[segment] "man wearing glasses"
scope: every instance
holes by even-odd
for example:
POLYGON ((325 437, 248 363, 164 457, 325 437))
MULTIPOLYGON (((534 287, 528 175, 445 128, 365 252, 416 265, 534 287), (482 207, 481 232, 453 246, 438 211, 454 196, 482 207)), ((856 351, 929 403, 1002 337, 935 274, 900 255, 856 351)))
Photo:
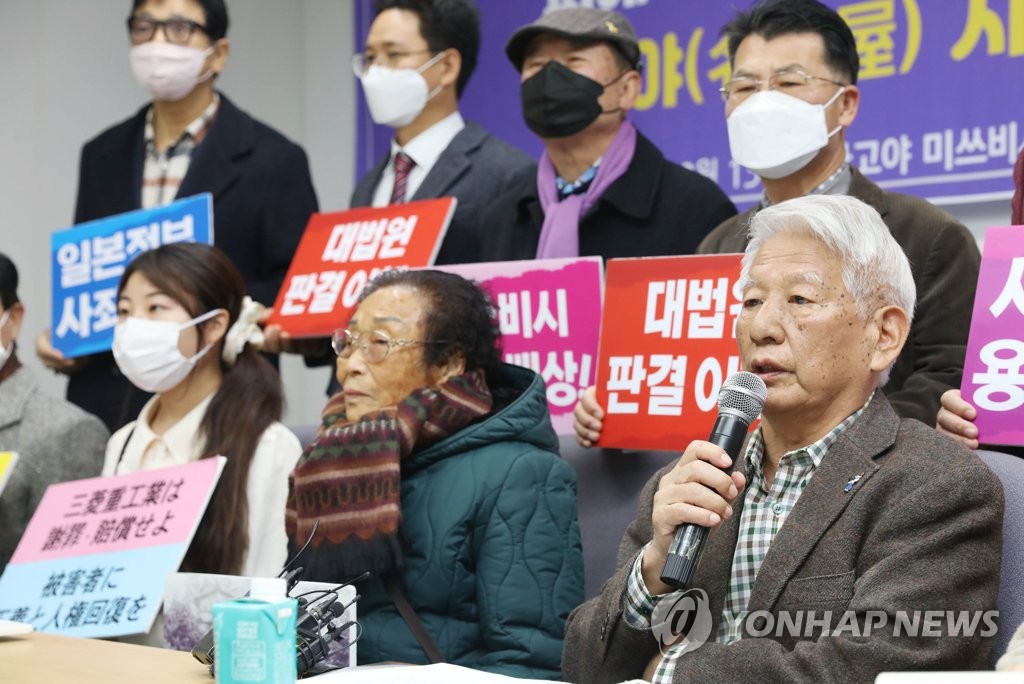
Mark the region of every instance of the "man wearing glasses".
MULTIPOLYGON (((212 193, 216 226, 215 244, 227 253, 244 277, 248 292, 256 301, 273 302, 310 214, 318 209, 305 151, 276 131, 249 116, 214 88, 214 81, 226 66, 229 50, 227 9, 223 0, 134 0, 127 24, 132 72, 153 100, 132 117, 102 133, 82 147, 75 224, 131 210, 161 206, 179 198, 207 192, 212 193)), ((110 353, 68 360, 50 346, 48 330, 37 337, 37 353, 46 366, 70 375, 67 399, 100 417, 112 432, 139 413, 146 398, 119 375, 110 353)))
POLYGON ((509 185, 534 176, 535 164, 525 153, 497 139, 472 122, 463 121, 457 104, 475 67, 480 40, 479 14, 471 0, 376 0, 375 15, 362 52, 354 56, 353 69, 360 80, 373 121, 395 129, 390 151, 359 182, 351 198, 351 206, 382 206, 406 201, 454 196, 459 202, 437 258, 436 264, 480 262, 478 241, 481 213, 488 203, 509 185))
POLYGON ((737 15, 722 31, 728 41, 733 75, 722 91, 733 160, 760 176, 765 193, 758 206, 721 224, 700 244, 699 253, 742 252, 747 242, 746 228, 752 214, 763 207, 812 193, 853 195, 875 208, 909 257, 918 291, 918 302, 911 336, 896 362, 885 391, 898 413, 933 425, 943 391, 960 385, 980 255, 976 242, 967 229, 947 213, 918 198, 883 191, 846 161, 845 130, 855 121, 860 101, 856 83, 859 66, 857 47, 852 33, 838 13, 814 0, 766 0, 737 15))

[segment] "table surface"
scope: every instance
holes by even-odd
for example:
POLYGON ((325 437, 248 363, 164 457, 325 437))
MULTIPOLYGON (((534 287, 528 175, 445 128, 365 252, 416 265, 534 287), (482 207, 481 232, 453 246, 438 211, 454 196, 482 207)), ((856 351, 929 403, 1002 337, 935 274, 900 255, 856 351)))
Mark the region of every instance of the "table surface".
POLYGON ((213 684, 213 678, 209 676, 207 668, 194 659, 189 653, 102 640, 70 637, 35 632, 27 635, 0 639, 0 683, 15 682, 26 684, 37 682, 52 684, 103 682, 114 684, 125 682, 152 684, 213 684))

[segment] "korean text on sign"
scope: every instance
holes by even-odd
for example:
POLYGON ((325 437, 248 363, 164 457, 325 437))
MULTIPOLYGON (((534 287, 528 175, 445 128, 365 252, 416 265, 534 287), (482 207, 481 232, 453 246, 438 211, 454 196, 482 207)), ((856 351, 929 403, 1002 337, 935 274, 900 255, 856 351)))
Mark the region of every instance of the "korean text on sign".
POLYGON ((393 268, 426 266, 432 263, 445 233, 455 206, 453 197, 375 208, 364 208, 329 214, 314 214, 310 220, 276 300, 274 316, 269 320, 294 336, 312 336, 327 335, 344 325, 366 284, 380 272, 393 268))
POLYGON ((1024 226, 990 228, 986 234, 961 387, 963 396, 977 408, 975 423, 979 431, 979 439, 982 443, 1016 445, 1024 444, 1024 428, 1020 419, 1024 406, 1024 226))
POLYGON ((610 260, 607 275, 607 293, 598 366, 597 396, 606 414, 600 442, 603 446, 658 449, 683 448, 689 440, 705 437, 715 418, 718 391, 724 379, 740 367, 735 341, 735 325, 741 306, 738 288, 739 254, 610 260))
POLYGON ((211 195, 203 194, 154 209, 129 212, 82 224, 52 235, 52 344, 66 356, 73 357, 110 349, 117 317, 116 288, 127 264, 139 253, 167 244, 179 242, 203 242, 212 245, 213 237, 211 195))
POLYGON ((478 281, 495 302, 497 318, 501 334, 504 360, 508 363, 528 368, 539 374, 545 382, 548 407, 556 433, 572 435, 572 411, 582 391, 593 384, 602 304, 602 260, 598 257, 443 266, 441 269, 478 281))
POLYGON ((38 630, 80 636, 117 636, 148 631, 160 605, 165 574, 175 571, 183 558, 223 468, 224 458, 215 457, 178 467, 56 484, 48 488, 0 581, 0 618, 28 622, 38 630))

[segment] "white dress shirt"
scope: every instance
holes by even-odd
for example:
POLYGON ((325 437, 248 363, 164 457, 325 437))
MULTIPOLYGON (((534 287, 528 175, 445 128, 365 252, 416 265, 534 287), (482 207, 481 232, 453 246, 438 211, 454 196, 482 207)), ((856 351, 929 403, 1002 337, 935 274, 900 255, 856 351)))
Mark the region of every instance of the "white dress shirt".
MULTIPOLYGON (((241 575, 249 576, 274 577, 281 571, 287 556, 287 540, 284 523, 288 478, 301 453, 301 446, 296 436, 278 421, 268 427, 261 436, 250 466, 247 485, 248 511, 248 547, 241 569, 241 575)), ((103 475, 122 474, 188 464, 199 459, 202 444, 197 437, 202 419, 213 396, 213 392, 185 416, 161 435, 153 432, 148 419, 158 397, 151 398, 143 408, 138 419, 117 431, 107 444, 103 475)))
POLYGON ((394 159, 398 152, 404 152, 415 162, 415 166, 408 173, 405 192, 406 201, 411 200, 422 183, 439 158, 459 132, 463 130, 465 123, 460 113, 456 111, 451 114, 418 135, 402 147, 393 138, 391 144, 390 160, 384 169, 375 189, 372 207, 382 207, 389 204, 395 180, 394 159))

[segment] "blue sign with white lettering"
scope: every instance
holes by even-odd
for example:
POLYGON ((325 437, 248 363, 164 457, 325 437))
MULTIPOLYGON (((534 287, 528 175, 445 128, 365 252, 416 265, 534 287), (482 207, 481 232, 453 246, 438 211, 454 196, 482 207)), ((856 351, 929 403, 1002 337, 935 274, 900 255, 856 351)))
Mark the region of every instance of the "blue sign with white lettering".
POLYGON ((52 310, 51 340, 53 345, 68 358, 109 350, 112 345, 114 327, 117 321, 117 286, 127 264, 139 253, 173 242, 197 242, 213 244, 212 195, 206 193, 176 201, 166 206, 129 212, 77 225, 69 229, 55 232, 51 236, 52 310))

